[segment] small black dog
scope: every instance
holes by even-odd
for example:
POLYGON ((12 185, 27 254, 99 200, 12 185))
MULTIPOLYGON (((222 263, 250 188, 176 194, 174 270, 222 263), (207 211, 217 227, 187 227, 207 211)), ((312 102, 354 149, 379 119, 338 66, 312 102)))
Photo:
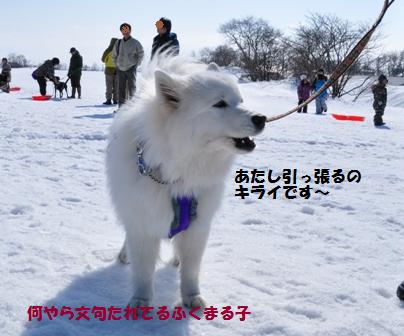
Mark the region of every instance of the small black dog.
POLYGON ((60 79, 60 77, 56 76, 55 75, 54 86, 55 92, 54 96, 56 99, 56 94, 58 90, 59 92, 60 99, 62 99, 63 95, 63 91, 67 92, 66 93, 66 97, 68 97, 67 84, 67 82, 69 79, 65 82, 61 82, 60 79))

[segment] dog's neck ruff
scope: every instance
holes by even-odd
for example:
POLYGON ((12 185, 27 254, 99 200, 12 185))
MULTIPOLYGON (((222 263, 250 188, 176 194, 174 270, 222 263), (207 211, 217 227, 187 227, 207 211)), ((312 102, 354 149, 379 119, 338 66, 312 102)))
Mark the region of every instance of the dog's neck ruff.
MULTIPOLYGON (((190 225, 192 220, 196 218, 197 205, 197 201, 195 197, 189 196, 184 196, 180 197, 172 198, 172 205, 174 213, 174 218, 171 224, 170 229, 167 237, 172 238, 177 234, 183 231, 187 230, 190 225)), ((155 182, 163 185, 174 184, 180 180, 177 180, 171 183, 167 181, 162 181, 160 169, 154 169, 147 166, 143 157, 144 146, 141 142, 137 147, 137 164, 140 175, 149 177, 155 182)))

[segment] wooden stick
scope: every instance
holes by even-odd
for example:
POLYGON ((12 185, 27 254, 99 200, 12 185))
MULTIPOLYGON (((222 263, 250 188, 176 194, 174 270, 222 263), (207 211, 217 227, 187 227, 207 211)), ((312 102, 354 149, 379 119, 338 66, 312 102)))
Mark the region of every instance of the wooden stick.
POLYGON ((324 92, 342 76, 352 65, 358 58, 368 43, 371 37, 376 29, 382 21, 384 16, 389 8, 395 0, 385 0, 383 8, 379 16, 376 21, 371 28, 362 38, 355 46, 341 63, 337 67, 332 74, 327 82, 321 87, 319 91, 310 96, 306 101, 289 111, 279 115, 272 117, 267 117, 266 122, 270 122, 278 120, 283 118, 297 111, 307 105, 314 100, 324 92))

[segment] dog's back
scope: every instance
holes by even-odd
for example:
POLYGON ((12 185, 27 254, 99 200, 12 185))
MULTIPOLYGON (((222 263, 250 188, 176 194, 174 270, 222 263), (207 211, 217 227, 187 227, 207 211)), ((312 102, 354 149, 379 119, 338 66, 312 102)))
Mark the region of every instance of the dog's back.
POLYGON ((63 96, 63 91, 67 92, 66 93, 66 97, 68 96, 67 87, 67 83, 65 82, 61 82, 59 76, 58 78, 56 75, 54 84, 55 90, 55 99, 56 97, 57 90, 59 93, 59 98, 61 99, 63 96))

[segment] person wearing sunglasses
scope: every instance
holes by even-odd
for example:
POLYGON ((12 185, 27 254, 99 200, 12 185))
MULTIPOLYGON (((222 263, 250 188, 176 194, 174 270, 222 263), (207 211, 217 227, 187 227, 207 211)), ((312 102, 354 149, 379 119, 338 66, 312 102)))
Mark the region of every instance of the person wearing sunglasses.
POLYGON ((157 54, 167 51, 167 53, 171 55, 175 55, 175 56, 179 54, 179 42, 176 34, 171 32, 172 23, 170 19, 162 17, 155 24, 157 29, 158 35, 154 37, 152 46, 151 59, 157 54))
POLYGON ((123 38, 116 41, 113 49, 112 56, 113 62, 116 66, 116 70, 118 91, 118 106, 121 107, 126 101, 134 96, 136 89, 136 76, 137 68, 142 62, 144 55, 144 50, 140 42, 132 37, 131 34, 132 29, 129 23, 122 23, 120 28, 123 38))

